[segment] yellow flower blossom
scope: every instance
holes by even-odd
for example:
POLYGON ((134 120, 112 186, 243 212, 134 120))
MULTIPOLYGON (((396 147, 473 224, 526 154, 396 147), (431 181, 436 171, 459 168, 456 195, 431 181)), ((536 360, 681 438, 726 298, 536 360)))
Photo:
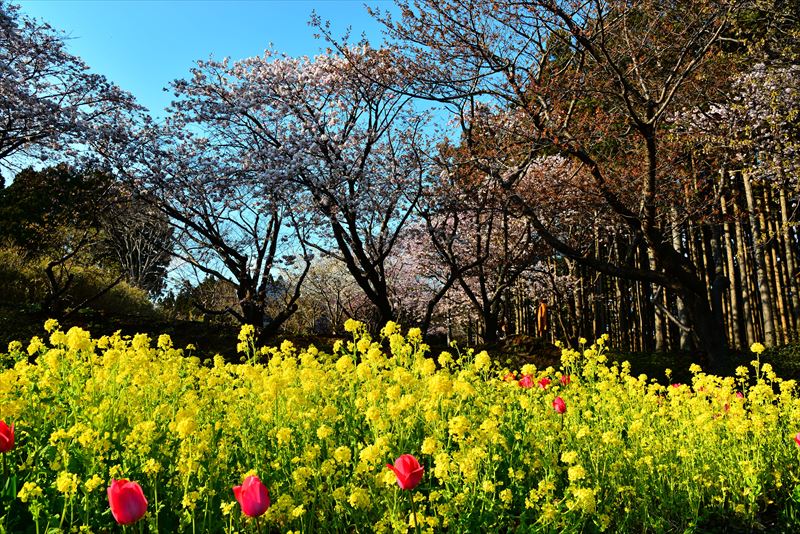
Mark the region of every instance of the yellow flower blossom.
POLYGON ((19 491, 17 495, 21 502, 25 503, 33 501, 42 496, 42 489, 34 482, 29 481, 24 483, 22 487, 19 491))
POLYGON ((76 494, 78 488, 79 482, 77 475, 66 471, 61 471, 58 475, 55 483, 55 487, 59 493, 61 493, 68 497, 76 494))

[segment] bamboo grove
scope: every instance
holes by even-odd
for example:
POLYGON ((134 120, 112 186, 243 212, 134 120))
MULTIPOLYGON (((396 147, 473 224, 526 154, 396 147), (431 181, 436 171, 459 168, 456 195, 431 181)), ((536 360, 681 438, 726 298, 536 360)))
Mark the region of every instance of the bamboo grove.
MULTIPOLYGON (((798 339, 800 314, 800 299, 798 293, 798 255, 800 251, 796 226, 797 203, 796 192, 784 186, 776 187, 771 184, 752 184, 746 173, 726 173, 719 177, 718 212, 722 221, 709 223, 688 221, 671 228, 674 245, 701 267, 709 289, 712 284, 715 270, 719 268, 730 282, 723 294, 725 330, 732 348, 745 348, 759 340, 771 345, 792 343, 798 339)), ((680 301, 673 292, 661 290, 649 284, 630 281, 598 273, 571 260, 555 256, 548 260, 548 266, 555 273, 568 276, 574 281, 566 291, 551 290, 546 298, 550 303, 549 337, 552 341, 590 337, 595 332, 608 332, 621 349, 636 352, 690 350, 696 346, 685 320, 680 301)), ((509 334, 537 335, 537 298, 532 298, 526 285, 521 283, 506 293, 504 313, 509 334)), ((648 264, 653 260, 641 243, 630 252, 629 239, 614 235, 603 235, 596 231, 593 249, 613 262, 622 261, 631 265, 648 264)))

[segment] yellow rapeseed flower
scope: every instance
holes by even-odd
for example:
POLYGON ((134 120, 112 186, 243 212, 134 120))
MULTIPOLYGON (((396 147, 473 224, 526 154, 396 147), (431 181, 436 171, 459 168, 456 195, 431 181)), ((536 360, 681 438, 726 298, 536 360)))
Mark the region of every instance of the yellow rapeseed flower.
POLYGON ((366 509, 370 506, 371 500, 368 491, 362 488, 355 488, 351 493, 348 499, 349 504, 356 509, 366 509))
POLYGON ((58 492, 70 497, 74 495, 77 491, 79 483, 77 475, 66 471, 61 471, 58 475, 54 485, 58 492))
POLYGON ((38 497, 42 496, 42 489, 34 482, 29 481, 24 483, 17 495, 21 502, 25 503, 36 500, 38 497))
POLYGON ((102 486, 104 481, 101 477, 95 474, 84 483, 84 487, 87 493, 91 493, 101 486, 102 486))
POLYGON ((355 334, 364 327, 363 323, 351 318, 350 318, 345 321, 344 325, 344 329, 346 332, 355 334))

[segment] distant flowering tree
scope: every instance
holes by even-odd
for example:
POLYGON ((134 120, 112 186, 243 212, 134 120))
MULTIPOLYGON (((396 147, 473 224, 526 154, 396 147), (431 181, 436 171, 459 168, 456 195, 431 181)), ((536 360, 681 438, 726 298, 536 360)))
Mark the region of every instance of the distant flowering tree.
MULTIPOLYGON (((387 86, 403 82, 389 52, 364 46, 347 48, 344 54, 327 53, 314 58, 290 58, 271 52, 234 63, 227 61, 199 61, 190 78, 173 83, 177 98, 172 107, 174 123, 185 129, 205 132, 198 140, 221 148, 230 159, 239 162, 250 183, 269 191, 290 189, 293 216, 308 222, 309 233, 299 236, 307 247, 340 260, 377 310, 381 324, 395 317, 387 283, 385 263, 418 202, 424 173, 422 119, 409 108, 409 98, 387 86)), ((197 156, 204 152, 198 144, 197 156)))
POLYGON ((692 140, 702 140, 708 156, 716 156, 729 170, 744 169, 751 180, 761 182, 773 182, 777 185, 796 188, 800 167, 800 65, 775 65, 756 63, 732 79, 730 90, 719 95, 720 100, 706 107, 688 110, 674 118, 675 125, 693 135, 692 140))
POLYGON ((315 331, 336 334, 344 333, 343 326, 346 320, 351 318, 368 317, 374 315, 372 305, 353 279, 343 262, 331 257, 321 257, 314 260, 303 284, 301 297, 298 303, 299 309, 290 322, 297 327, 297 332, 315 331))
POLYGON ((301 285, 310 266, 311 252, 302 244, 303 220, 295 216, 291 208, 295 199, 290 188, 275 176, 269 181, 240 157, 240 153, 230 148, 230 141, 210 129, 201 134, 196 133, 176 115, 166 125, 158 125, 145 118, 137 131, 120 144, 111 143, 99 149, 139 197, 167 216, 174 229, 175 249, 173 253, 186 277, 210 278, 231 286, 235 298, 227 305, 215 309, 197 298, 192 304, 206 314, 233 316, 239 323, 254 325, 258 330, 259 344, 275 333, 297 308, 301 285), (288 285, 275 282, 280 278, 293 280, 288 285))
POLYGON ((459 117, 465 133, 457 146, 443 141, 436 159, 437 171, 430 179, 420 206, 420 212, 426 228, 429 254, 439 265, 439 271, 447 273, 441 280, 441 288, 453 287, 479 316, 482 324, 482 338, 484 342, 496 342, 501 329, 503 308, 508 292, 547 251, 515 197, 524 194, 527 198, 545 182, 531 173, 519 179, 510 191, 496 180, 487 165, 509 165, 515 156, 514 151, 506 151, 507 142, 504 124, 508 116, 500 110, 474 103, 459 117))

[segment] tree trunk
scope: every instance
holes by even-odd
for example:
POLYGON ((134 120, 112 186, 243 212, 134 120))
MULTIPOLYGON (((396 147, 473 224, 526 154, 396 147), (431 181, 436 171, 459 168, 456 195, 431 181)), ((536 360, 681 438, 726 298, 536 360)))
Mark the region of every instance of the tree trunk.
MULTIPOLYGON (((681 230, 678 223, 678 214, 677 209, 673 206, 670 211, 672 244, 676 251, 681 252, 683 249, 681 234, 681 230)), ((681 296, 677 294, 676 299, 676 304, 677 318, 681 323, 686 324, 687 320, 685 306, 684 302, 681 296)), ((691 350, 691 338, 688 332, 679 327, 680 345, 680 350, 691 350)))
POLYGON ((772 313, 775 327, 776 343, 783 343, 787 327, 783 313, 784 306, 778 274, 778 267, 775 255, 775 234, 772 228, 772 221, 768 216, 770 213, 770 205, 768 197, 768 191, 766 187, 762 187, 761 206, 758 219, 762 230, 762 237, 764 241, 764 254, 766 269, 767 279, 770 286, 770 292, 772 296, 772 313))
POLYGON ((791 245, 791 240, 789 212, 785 187, 781 187, 779 195, 781 214, 781 225, 783 237, 784 257, 786 263, 787 283, 786 287, 789 293, 792 311, 792 338, 796 338, 800 324, 800 300, 794 278, 796 270, 796 263, 793 248, 791 245))
POLYGON ((755 265, 759 295, 764 325, 764 343, 769 346, 774 346, 776 339, 774 321, 772 311, 772 301, 769 281, 762 243, 761 233, 755 209, 755 203, 749 173, 742 173, 744 182, 746 199, 753 241, 753 252, 755 256, 755 265))
POLYGON ((485 344, 492 344, 498 342, 498 328, 499 326, 498 313, 491 308, 495 308, 492 306, 486 308, 486 309, 482 315, 483 325, 483 329, 482 342, 485 344))
MULTIPOLYGON (((661 294, 655 296, 651 293, 648 297, 651 299, 654 319, 654 348, 656 352, 664 352, 666 348, 665 345, 663 326, 664 319, 661 311, 656 304, 655 299, 661 297, 661 294)), ((655 271, 657 268, 656 260, 652 250, 648 249, 648 257, 650 269, 655 271)))
POLYGON ((739 268, 739 286, 742 297, 743 323, 745 327, 746 345, 748 347, 755 342, 755 325, 756 319, 754 315, 752 307, 753 303, 752 294, 749 281, 750 278, 749 271, 750 262, 748 261, 747 246, 742 228, 741 213, 738 204, 734 198, 733 206, 734 222, 736 242, 737 256, 739 268))
MULTIPOLYGON (((619 341, 621 345, 631 351, 631 339, 629 326, 630 316, 630 307, 628 304, 629 291, 623 289, 624 280, 616 276, 615 281, 616 296, 615 301, 617 309, 619 336, 619 341)), ((622 263, 621 247, 619 239, 615 239, 616 250, 617 254, 618 262, 622 263)))
POLYGON ((730 281, 729 288, 731 335, 732 344, 737 347, 742 347, 745 343, 742 334, 739 312, 741 308, 741 285, 736 274, 735 260, 736 250, 734 241, 735 237, 731 229, 731 224, 728 218, 727 200, 724 194, 721 197, 721 211, 723 218, 723 231, 725 247, 725 254, 727 262, 727 275, 730 281))
POLYGON ((686 311, 701 346, 707 356, 709 370, 714 373, 721 374, 726 374, 730 372, 730 364, 728 356, 728 347, 725 334, 725 330, 721 315, 721 302, 725 284, 716 283, 712 287, 713 302, 715 302, 714 309, 710 308, 705 294, 698 295, 690 291, 683 292, 682 297, 686 305, 686 311))

